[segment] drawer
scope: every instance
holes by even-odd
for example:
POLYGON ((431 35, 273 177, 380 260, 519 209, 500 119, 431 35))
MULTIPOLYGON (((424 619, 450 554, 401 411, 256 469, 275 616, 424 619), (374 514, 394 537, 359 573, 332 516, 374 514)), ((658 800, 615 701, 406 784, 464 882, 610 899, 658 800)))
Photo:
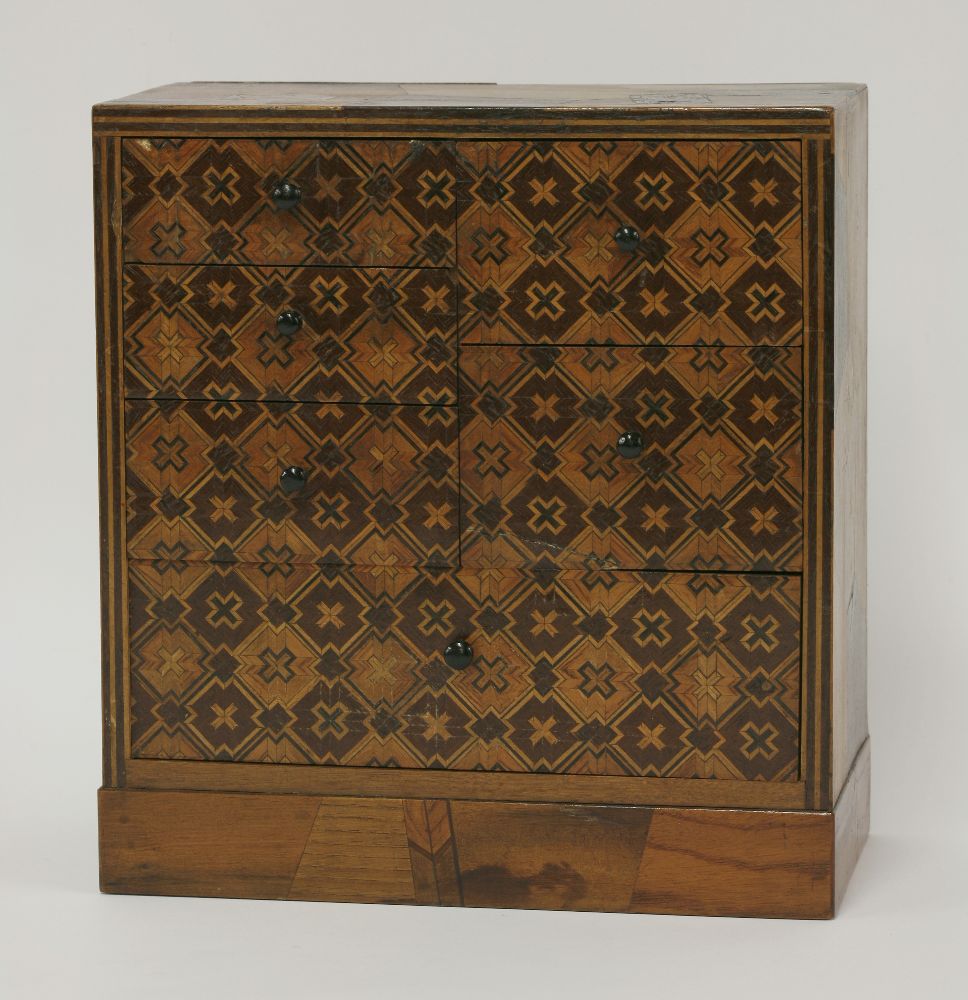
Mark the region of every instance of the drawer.
POLYGON ((515 567, 537 569, 576 568, 760 571, 799 571, 801 564, 802 536, 801 351, 769 347, 745 348, 514 347, 470 346, 462 348, 460 399, 461 420, 462 566, 483 569, 515 567))
POLYGON ((456 565, 458 547, 456 466, 457 412, 449 407, 332 404, 151 401, 128 401, 125 406, 128 556, 154 560, 418 566, 456 565), (303 478, 285 474, 291 467, 302 470, 303 478))
POLYGON ((132 741, 135 757, 309 763, 418 768, 789 781, 798 776, 799 660, 799 580, 791 577, 700 574, 492 574, 487 577, 396 570, 134 562, 130 574, 132 741), (459 670, 446 665, 441 651, 457 635, 465 635, 473 650, 470 664, 459 670))
POLYGON ((462 339, 466 343, 799 344, 803 330, 802 269, 801 151, 799 141, 687 141, 645 142, 592 140, 568 142, 524 142, 457 143, 464 188, 458 226, 459 263, 463 280, 462 339))
POLYGON ((446 142, 365 139, 350 141, 126 138, 123 144, 123 243, 126 262, 246 262, 260 264, 348 264, 366 266, 448 267, 454 264, 455 186, 453 145, 446 142))
POLYGON ((390 268, 381 269, 215 265, 129 265, 124 268, 125 388, 128 397, 253 399, 355 402, 453 403, 456 396, 456 295, 450 273, 441 270, 390 268))

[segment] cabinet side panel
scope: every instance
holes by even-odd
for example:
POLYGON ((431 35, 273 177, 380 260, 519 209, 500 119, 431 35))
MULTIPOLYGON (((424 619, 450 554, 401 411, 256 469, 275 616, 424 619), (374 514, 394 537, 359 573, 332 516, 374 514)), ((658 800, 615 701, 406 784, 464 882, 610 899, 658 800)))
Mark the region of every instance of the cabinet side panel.
POLYGON ((839 910, 849 881, 868 837, 870 821, 870 784, 871 776, 870 741, 866 740, 859 751, 847 776, 835 809, 834 879, 833 883, 834 903, 835 910, 839 910))
POLYGON ((832 794, 835 801, 867 736, 867 670, 866 403, 867 307, 867 91, 858 91, 844 110, 837 113, 835 140, 835 208, 834 406, 832 732, 832 794))
POLYGON ((123 417, 121 386, 119 274, 120 232, 120 139, 95 137, 93 151, 94 178, 98 415, 100 542, 101 562, 103 734, 103 779, 106 787, 124 785, 124 747, 123 672, 126 608, 123 583, 125 570, 122 509, 124 500, 122 457, 123 417))

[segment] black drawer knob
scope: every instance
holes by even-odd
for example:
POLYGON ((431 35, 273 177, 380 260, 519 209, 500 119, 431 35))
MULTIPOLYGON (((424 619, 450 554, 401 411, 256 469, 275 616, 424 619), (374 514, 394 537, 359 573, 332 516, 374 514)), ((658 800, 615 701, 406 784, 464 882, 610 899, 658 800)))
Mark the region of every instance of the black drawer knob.
POLYGON ((644 446, 642 435, 637 431, 627 431, 619 435, 617 442, 617 449, 620 455, 625 458, 633 458, 638 456, 642 453, 644 446))
POLYGON ((634 249, 640 241, 640 236, 637 230, 631 226, 626 225, 619 228, 614 235, 614 237, 620 249, 630 251, 634 249))
POLYGON ((471 663, 473 656, 473 651, 471 646, 463 639, 459 639, 450 643, 446 648, 444 652, 444 658, 447 665, 455 669, 464 669, 471 663))
POLYGON ((292 336, 296 334, 303 324, 303 320, 302 316, 298 311, 291 309, 287 309, 280 313, 276 320, 276 328, 279 334, 286 336, 292 336))
POLYGON ((300 201, 302 194, 301 190, 298 185, 288 180, 282 180, 275 185, 272 190, 270 196, 276 208, 284 210, 293 208, 300 201))
POLYGON ((283 470, 280 475, 280 486, 284 493, 289 494, 294 494, 299 492, 305 484, 306 480, 306 475, 303 469, 299 467, 292 466, 283 470))

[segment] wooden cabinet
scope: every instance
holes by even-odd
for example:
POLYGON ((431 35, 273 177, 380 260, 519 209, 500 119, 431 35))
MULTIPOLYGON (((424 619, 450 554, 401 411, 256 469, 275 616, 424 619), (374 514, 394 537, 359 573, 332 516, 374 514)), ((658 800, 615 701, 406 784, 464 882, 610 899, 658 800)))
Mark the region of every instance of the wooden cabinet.
POLYGON ((849 86, 684 89, 282 84, 177 84, 94 108, 101 452, 105 741, 101 816, 102 886, 116 891, 692 913, 830 916, 863 842, 868 791, 863 600, 865 89, 849 86))

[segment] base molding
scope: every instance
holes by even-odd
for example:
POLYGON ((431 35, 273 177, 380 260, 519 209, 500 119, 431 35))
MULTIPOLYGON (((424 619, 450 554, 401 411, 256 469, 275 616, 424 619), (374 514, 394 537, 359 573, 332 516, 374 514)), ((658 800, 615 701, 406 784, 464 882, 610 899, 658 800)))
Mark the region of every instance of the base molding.
POLYGON ((867 755, 856 764, 835 812, 717 809, 189 791, 102 789, 99 793, 101 887, 104 892, 154 894, 770 917, 830 918, 866 836, 867 755))

